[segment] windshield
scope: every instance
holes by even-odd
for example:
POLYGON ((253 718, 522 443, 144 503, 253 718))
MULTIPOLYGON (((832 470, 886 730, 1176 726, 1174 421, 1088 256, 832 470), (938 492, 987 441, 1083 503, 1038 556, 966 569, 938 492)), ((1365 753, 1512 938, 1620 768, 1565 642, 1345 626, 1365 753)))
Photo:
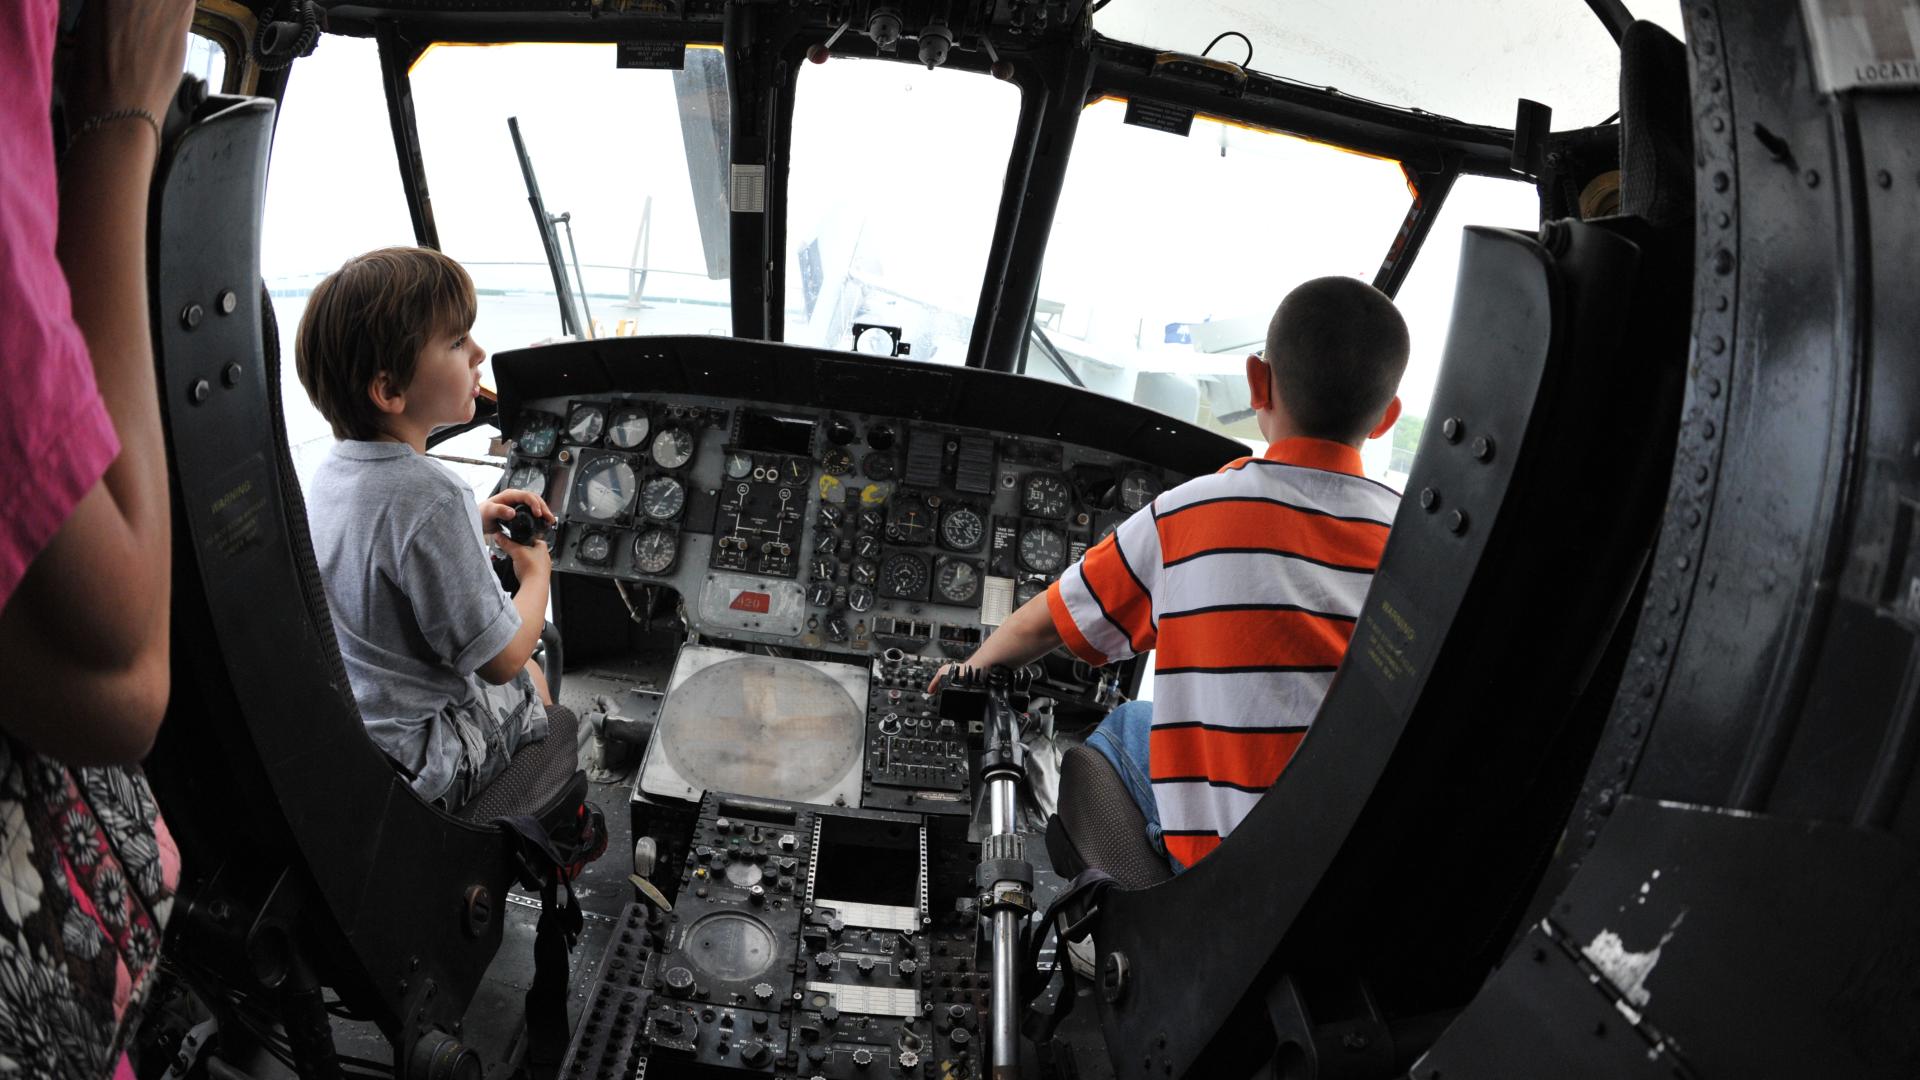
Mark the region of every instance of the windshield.
MULTIPOLYGON (((853 327, 860 323, 896 328, 913 359, 950 364, 965 363, 1020 105, 1018 88, 985 75, 892 62, 837 57, 823 65, 806 65, 800 74, 793 117, 785 301, 785 341, 833 349, 854 348, 853 327)), ((892 334, 869 336, 866 347, 885 354, 892 334)))
POLYGON ((1029 375, 1081 384, 1263 447, 1248 401, 1243 358, 1263 348, 1266 326, 1279 300, 1292 286, 1313 277, 1338 274, 1372 280, 1412 199, 1400 164, 1284 135, 1196 117, 1186 137, 1124 123, 1126 102, 1106 99, 1088 108, 1080 121, 1060 207, 1049 242, 1025 369, 1029 375))
POLYGON ((434 46, 411 69, 416 119, 441 249, 467 267, 480 294, 474 337, 492 352, 521 347, 561 335, 562 323, 554 283, 507 122, 516 117, 549 216, 568 217, 554 229, 582 326, 598 337, 644 334, 731 334, 725 170, 728 151, 725 71, 719 50, 688 48, 683 71, 621 69, 614 45, 519 44, 507 46, 434 46))
MULTIPOLYGON (((1424 0, 1373 0, 1361 15, 1358 6, 1317 0, 1282 5, 1241 0, 1186 0, 1180 4, 1119 2, 1101 6, 1093 21, 1097 30, 1110 37, 1156 48, 1201 53, 1222 32, 1237 31, 1250 39, 1254 70, 1393 105, 1413 107, 1475 123, 1512 127, 1518 98, 1527 97, 1554 108, 1554 129, 1566 130, 1600 123, 1617 108, 1618 49, 1602 22, 1582 0, 1481 0, 1473 5, 1429 3, 1424 0)), ((1678 36, 1683 33, 1678 0, 1634 0, 1628 5, 1635 16, 1656 21, 1678 36)), ((1215 45, 1212 57, 1242 64, 1250 47, 1236 37, 1215 45)))

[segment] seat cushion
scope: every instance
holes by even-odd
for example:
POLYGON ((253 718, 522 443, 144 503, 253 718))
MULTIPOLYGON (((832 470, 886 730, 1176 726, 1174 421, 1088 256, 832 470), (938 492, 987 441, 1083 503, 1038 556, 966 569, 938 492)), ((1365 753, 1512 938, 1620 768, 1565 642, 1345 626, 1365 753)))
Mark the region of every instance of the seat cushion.
POLYGON ((556 704, 548 706, 549 734, 543 739, 523 748, 496 779, 454 813, 462 820, 484 822, 500 817, 520 815, 539 816, 578 770, 577 719, 569 709, 556 704))
POLYGON ((1080 744, 1069 749, 1062 759, 1058 811, 1061 824, 1076 853, 1090 866, 1107 872, 1122 888, 1140 889, 1168 880, 1174 875, 1166 857, 1156 850, 1146 835, 1146 819, 1109 761, 1099 752, 1080 744))

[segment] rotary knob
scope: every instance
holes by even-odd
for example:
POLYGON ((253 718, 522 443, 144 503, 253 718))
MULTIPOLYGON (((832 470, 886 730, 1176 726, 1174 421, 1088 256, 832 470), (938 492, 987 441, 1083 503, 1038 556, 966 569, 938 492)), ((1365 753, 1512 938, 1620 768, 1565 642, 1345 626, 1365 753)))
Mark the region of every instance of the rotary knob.
POLYGON ((677 965, 666 972, 664 978, 665 985, 669 992, 678 996, 686 996, 694 988, 694 976, 690 969, 677 965))
POLYGON ((910 976, 916 973, 918 967, 917 962, 911 959, 902 959, 898 965, 898 969, 902 975, 906 975, 910 976))
POLYGON ((864 975, 871 975, 875 968, 875 963, 873 958, 864 956, 857 961, 856 965, 860 973, 864 975))
POLYGON ((770 1002, 774 994, 774 988, 768 983, 762 982, 755 985, 752 989, 753 996, 758 1003, 764 1005, 770 1002))
POLYGON ((758 1042, 747 1042, 742 1044, 739 1049, 739 1058, 742 1064, 750 1068, 763 1068, 772 1062, 772 1052, 766 1044, 758 1042))
POLYGON ((756 884, 749 889, 749 899, 750 903, 756 906, 763 905, 765 901, 765 889, 762 885, 756 884))
POLYGON ((813 959, 815 964, 822 970, 826 970, 831 968, 835 960, 835 955, 831 952, 823 951, 816 954, 813 959))
POLYGON ((852 1060, 855 1066, 862 1069, 868 1068, 874 1062, 874 1056, 871 1050, 862 1048, 854 1051, 852 1055, 852 1060))

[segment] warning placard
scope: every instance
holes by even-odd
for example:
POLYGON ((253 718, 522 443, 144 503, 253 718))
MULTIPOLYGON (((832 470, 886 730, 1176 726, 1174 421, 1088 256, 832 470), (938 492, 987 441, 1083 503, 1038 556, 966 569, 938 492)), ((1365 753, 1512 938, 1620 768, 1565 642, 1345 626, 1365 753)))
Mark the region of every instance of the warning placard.
POLYGON ((1802 0, 1822 88, 1829 92, 1863 89, 1920 88, 1920 0, 1802 0))

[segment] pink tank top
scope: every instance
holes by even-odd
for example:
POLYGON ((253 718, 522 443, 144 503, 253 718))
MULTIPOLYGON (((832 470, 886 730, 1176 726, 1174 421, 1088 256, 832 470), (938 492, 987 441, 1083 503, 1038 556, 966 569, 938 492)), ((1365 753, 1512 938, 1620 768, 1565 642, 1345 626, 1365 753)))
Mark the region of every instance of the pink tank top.
POLYGON ((7 163, 0 171, 0 501, 9 524, 0 533, 0 607, 10 599, 26 570, 119 452, 119 445, 97 387, 85 341, 72 318, 67 280, 55 256, 57 186, 49 120, 52 56, 59 15, 58 0, 26 0, 22 3, 0 3, 0 162, 7 163))

